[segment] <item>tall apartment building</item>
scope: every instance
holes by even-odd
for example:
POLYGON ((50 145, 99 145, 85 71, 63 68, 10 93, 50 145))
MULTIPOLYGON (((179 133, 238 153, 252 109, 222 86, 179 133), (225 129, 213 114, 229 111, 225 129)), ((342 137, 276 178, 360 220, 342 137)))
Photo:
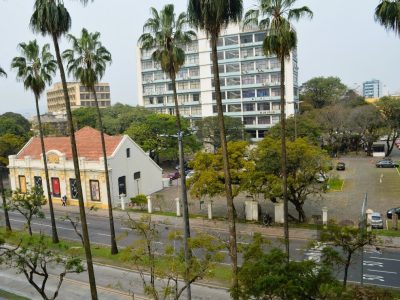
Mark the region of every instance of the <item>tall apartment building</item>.
POLYGON ((379 98, 383 96, 383 93, 382 84, 379 80, 373 79, 372 80, 364 82, 363 85, 363 96, 366 98, 379 98))
MULTIPOLYGON (((95 107, 94 95, 88 88, 80 83, 76 82, 67 83, 68 88, 68 92, 70 99, 72 109, 76 109, 80 107, 95 107)), ((48 113, 54 113, 65 112, 65 102, 64 95, 62 87, 62 83, 55 83, 52 88, 47 91, 47 101, 48 113)), ((108 83, 99 83, 95 86, 98 102, 100 107, 107 107, 111 106, 110 87, 108 83)))
MULTIPOLYGON (((218 49, 219 69, 224 113, 228 116, 241 118, 247 131, 253 139, 263 138, 266 130, 280 121, 280 64, 277 58, 273 56, 265 57, 262 50, 262 44, 265 37, 265 33, 256 29, 242 31, 238 25, 228 27, 221 35, 218 42, 218 49)), ((186 59, 185 64, 177 75, 177 83, 178 101, 180 105, 180 113, 184 116, 193 120, 208 116, 216 115, 217 111, 216 107, 210 43, 204 32, 200 32, 197 40, 186 47, 186 59)), ((175 114, 172 86, 170 80, 151 59, 151 52, 138 49, 137 56, 138 104, 161 113, 175 114)), ((293 115, 298 107, 297 55, 295 50, 285 65, 285 80, 286 112, 287 116, 293 115)))

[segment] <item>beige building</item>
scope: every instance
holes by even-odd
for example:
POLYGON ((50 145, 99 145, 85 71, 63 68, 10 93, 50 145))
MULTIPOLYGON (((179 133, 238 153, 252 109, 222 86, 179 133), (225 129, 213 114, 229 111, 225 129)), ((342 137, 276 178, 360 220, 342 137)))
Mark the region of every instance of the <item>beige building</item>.
MULTIPOLYGON (((94 97, 93 93, 90 92, 88 88, 77 82, 71 82, 67 83, 68 87, 68 92, 70 97, 71 107, 72 109, 76 109, 82 107, 88 107, 95 106, 94 97)), ((47 105, 49 113, 56 113, 65 111, 65 103, 62 86, 62 83, 55 83, 52 88, 47 91, 47 105)), ((107 107, 111 106, 110 87, 108 83, 99 83, 95 85, 97 96, 100 107, 107 107)))

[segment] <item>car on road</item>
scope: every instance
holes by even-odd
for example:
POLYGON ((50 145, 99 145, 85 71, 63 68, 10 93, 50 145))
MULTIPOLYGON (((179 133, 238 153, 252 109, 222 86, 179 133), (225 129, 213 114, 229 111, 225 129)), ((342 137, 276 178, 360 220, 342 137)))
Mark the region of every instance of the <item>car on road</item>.
POLYGON ((371 227, 374 229, 383 229, 383 222, 382 215, 378 212, 373 212, 371 216, 371 227))
POLYGON ((168 178, 171 180, 173 180, 177 179, 181 177, 179 172, 177 171, 173 172, 172 172, 168 174, 168 178))
POLYGON ((382 160, 376 163, 376 167, 379 168, 395 168, 399 166, 396 162, 395 164, 394 162, 390 160, 385 159, 383 160, 382 160))
POLYGON ((318 173, 316 176, 316 178, 317 182, 322 183, 327 182, 329 178, 329 176, 325 173, 318 173))
POLYGON ((392 217, 393 213, 397 213, 396 214, 400 220, 400 207, 396 207, 398 208, 392 208, 387 211, 387 217, 388 219, 392 219, 392 217))
POLYGON ((195 172, 194 170, 190 170, 186 175, 186 179, 190 179, 192 177, 194 177, 192 176, 196 173, 195 172))
POLYGON ((339 170, 344 171, 346 167, 345 163, 343 162, 338 162, 336 165, 336 170, 339 170))

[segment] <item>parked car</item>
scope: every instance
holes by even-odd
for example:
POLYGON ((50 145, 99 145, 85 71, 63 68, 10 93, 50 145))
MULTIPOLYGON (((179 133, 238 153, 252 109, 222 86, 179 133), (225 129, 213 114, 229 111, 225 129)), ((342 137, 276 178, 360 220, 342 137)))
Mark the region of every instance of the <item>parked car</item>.
POLYGON ((376 163, 376 167, 379 168, 394 168, 398 167, 398 164, 393 162, 394 161, 383 159, 385 160, 382 160, 376 163))
POLYGON ((326 180, 327 182, 329 178, 327 174, 323 173, 318 173, 316 176, 316 178, 317 182, 322 183, 326 182, 326 180))
POLYGON ((172 172, 168 174, 168 178, 171 180, 173 180, 177 179, 181 177, 179 172, 177 171, 173 172, 172 172))
POLYGON ((371 226, 372 228, 383 229, 383 220, 381 214, 378 212, 373 212, 371 216, 371 226))
POLYGON ((345 163, 343 162, 338 162, 336 165, 336 170, 340 170, 344 171, 346 167, 345 163))
POLYGON ((387 217, 388 219, 392 219, 393 212, 394 214, 395 212, 400 220, 400 207, 396 207, 398 208, 392 208, 387 211, 387 217))
POLYGON ((192 170, 190 170, 186 175, 186 179, 190 179, 192 176, 193 178, 193 176, 195 172, 192 170))

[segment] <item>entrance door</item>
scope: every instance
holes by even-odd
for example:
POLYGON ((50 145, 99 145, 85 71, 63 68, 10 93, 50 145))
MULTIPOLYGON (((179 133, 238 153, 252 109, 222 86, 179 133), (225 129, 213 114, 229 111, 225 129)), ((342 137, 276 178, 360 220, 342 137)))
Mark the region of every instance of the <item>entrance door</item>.
POLYGON ((52 177, 51 179, 52 185, 52 193, 54 197, 61 197, 60 183, 59 178, 52 177))

